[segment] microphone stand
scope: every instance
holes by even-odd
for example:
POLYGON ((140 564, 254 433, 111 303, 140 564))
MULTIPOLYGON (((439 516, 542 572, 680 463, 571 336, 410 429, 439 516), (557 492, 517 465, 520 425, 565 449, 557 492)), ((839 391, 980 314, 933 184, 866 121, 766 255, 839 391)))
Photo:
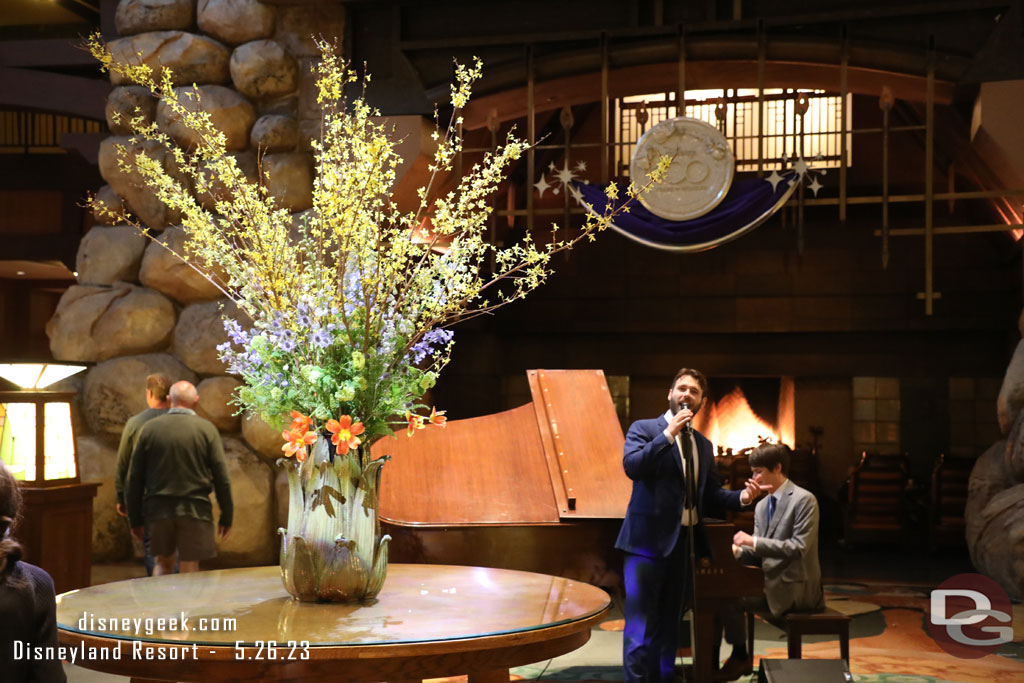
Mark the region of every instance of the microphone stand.
POLYGON ((699 502, 697 496, 698 487, 694 473, 694 459, 692 435, 692 425, 688 422, 681 433, 681 439, 684 463, 686 499, 693 508, 696 519, 689 519, 688 509, 684 505, 684 514, 691 523, 687 525, 688 543, 688 566, 690 578, 689 592, 690 604, 690 638, 693 668, 693 678, 696 682, 699 675, 697 666, 698 660, 697 645, 696 614, 697 597, 696 584, 696 573, 697 567, 695 547, 695 527, 702 522, 699 502))

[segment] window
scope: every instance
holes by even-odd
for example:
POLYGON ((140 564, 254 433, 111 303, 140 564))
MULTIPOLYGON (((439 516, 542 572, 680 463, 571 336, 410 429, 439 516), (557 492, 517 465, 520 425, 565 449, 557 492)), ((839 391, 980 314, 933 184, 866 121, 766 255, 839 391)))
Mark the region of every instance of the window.
MULTIPOLYGON (((730 142, 737 164, 736 171, 754 171, 758 169, 759 138, 763 138, 762 149, 764 169, 769 170, 782 167, 782 159, 800 156, 807 159, 820 157, 813 165, 817 168, 840 167, 841 137, 843 133, 841 97, 821 90, 779 89, 766 90, 764 94, 764 123, 760 122, 758 92, 754 89, 686 90, 686 116, 702 120, 718 128, 730 142), (806 110, 801 122, 798 112, 806 104, 806 110)), ((659 122, 676 117, 678 106, 674 92, 625 97, 615 101, 615 170, 618 177, 628 177, 630 160, 636 143, 641 135, 659 122)), ((850 138, 847 132, 847 166, 852 160, 850 138)), ((846 111, 849 112, 851 100, 848 95, 846 111)))
POLYGON ((868 377, 854 377, 852 381, 853 407, 853 435, 855 454, 863 451, 887 454, 900 453, 900 382, 898 378, 868 377))

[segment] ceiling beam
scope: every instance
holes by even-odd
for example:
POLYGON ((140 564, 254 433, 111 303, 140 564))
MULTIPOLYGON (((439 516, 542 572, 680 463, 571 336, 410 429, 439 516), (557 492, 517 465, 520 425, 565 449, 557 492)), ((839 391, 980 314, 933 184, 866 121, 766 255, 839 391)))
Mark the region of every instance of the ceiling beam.
MULTIPOLYGON (((76 254, 82 237, 76 226, 64 226, 61 232, 40 234, 21 234, 15 235, 7 234, 3 235, 4 253, 4 258, 8 260, 19 260, 36 261, 57 260, 62 262, 72 270, 75 266, 76 254)), ((24 226, 22 230, 30 231, 32 226, 24 226)))
POLYGON ((41 39, 37 40, 20 40, 0 41, 0 66, 13 67, 41 67, 96 66, 98 72, 99 64, 88 52, 75 42, 65 39, 41 39))
POLYGON ((78 154, 0 154, 0 177, 4 178, 3 191, 39 190, 48 190, 66 192, 80 196, 83 191, 99 188, 103 181, 96 166, 78 154))
MULTIPOLYGON (((926 18, 949 14, 974 13, 985 10, 997 13, 1009 10, 1014 4, 1014 0, 954 0, 946 2, 916 3, 890 3, 885 6, 872 6, 844 11, 830 10, 814 13, 775 13, 760 17, 753 14, 738 20, 692 21, 685 24, 687 34, 694 37, 706 34, 717 36, 733 34, 747 35, 762 25, 767 29, 783 29, 813 25, 834 25, 864 21, 876 23, 885 20, 926 18)), ((424 39, 403 39, 398 42, 399 49, 406 51, 425 50, 429 51, 501 45, 518 45, 597 40, 604 34, 613 39, 648 38, 673 34, 678 30, 676 25, 655 24, 653 25, 607 27, 588 29, 557 29, 527 33, 505 33, 431 37, 424 39)))
POLYGON ((81 117, 104 122, 106 98, 111 88, 108 81, 29 69, 0 67, 0 108, 20 108, 81 117))
POLYGON ((94 22, 98 20, 100 16, 100 10, 98 4, 98 0, 51 0, 56 4, 68 11, 80 17, 85 21, 94 22))
MULTIPOLYGON (((757 62, 744 60, 720 61, 703 61, 687 60, 687 89, 718 88, 757 88, 757 62)), ((609 93, 611 97, 671 91, 677 87, 676 64, 650 64, 614 70, 609 73, 609 93)), ((535 101, 537 112, 594 102, 596 92, 600 92, 600 73, 587 73, 536 83, 535 101)), ((766 88, 797 87, 838 91, 840 80, 839 65, 766 62, 764 84, 766 88)), ((857 67, 848 67, 848 91, 857 94, 877 95, 883 85, 889 86, 897 98, 908 101, 923 101, 925 97, 925 77, 857 67)), ((518 119, 526 115, 526 95, 524 86, 478 97, 469 103, 464 111, 464 126, 469 131, 486 125, 489 116, 496 116, 499 121, 518 119)), ((946 81, 935 81, 935 102, 948 105, 952 100, 954 86, 946 81)))

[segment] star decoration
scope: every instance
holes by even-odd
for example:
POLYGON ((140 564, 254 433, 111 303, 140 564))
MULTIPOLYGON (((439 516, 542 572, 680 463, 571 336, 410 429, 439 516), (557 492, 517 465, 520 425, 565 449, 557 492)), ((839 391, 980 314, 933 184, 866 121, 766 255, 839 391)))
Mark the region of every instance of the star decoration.
POLYGON ((570 167, 569 162, 566 158, 563 167, 558 167, 553 160, 547 167, 552 175, 549 179, 546 172, 534 186, 541 198, 545 191, 550 188, 553 195, 558 196, 563 189, 570 195, 582 201, 582 194, 574 187, 574 183, 590 184, 588 180, 577 175, 587 170, 587 162, 580 160, 570 167))
POLYGON ((773 192, 775 192, 778 184, 783 180, 783 176, 779 175, 778 170, 773 170, 766 180, 772 185, 773 192))
POLYGON ((582 192, 574 185, 570 185, 568 190, 573 198, 578 202, 583 204, 582 192))
POLYGON ((799 158, 795 164, 794 164, 793 168, 797 173, 798 175, 803 176, 808 170, 808 166, 806 162, 803 158, 799 158))
POLYGON ((816 176, 808 186, 809 189, 813 192, 816 198, 818 192, 823 186, 819 182, 816 176))
POLYGON ((534 185, 538 192, 538 196, 542 197, 544 193, 551 185, 548 184, 544 176, 541 176, 540 180, 536 183, 534 185))
POLYGON ((562 184, 568 184, 574 179, 574 175, 572 171, 568 168, 568 164, 555 175, 562 184))

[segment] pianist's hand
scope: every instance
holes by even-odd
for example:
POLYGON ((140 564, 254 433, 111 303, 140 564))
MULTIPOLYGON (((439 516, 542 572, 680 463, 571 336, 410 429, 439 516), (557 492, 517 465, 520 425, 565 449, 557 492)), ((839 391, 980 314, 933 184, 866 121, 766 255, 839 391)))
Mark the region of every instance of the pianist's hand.
POLYGON ((737 531, 733 538, 733 545, 736 547, 741 548, 745 546, 753 547, 754 543, 753 536, 743 531, 737 531))
POLYGON ((744 489, 740 494, 740 500, 743 505, 749 505, 757 499, 761 495, 762 491, 760 486, 754 479, 749 479, 745 482, 744 489))

